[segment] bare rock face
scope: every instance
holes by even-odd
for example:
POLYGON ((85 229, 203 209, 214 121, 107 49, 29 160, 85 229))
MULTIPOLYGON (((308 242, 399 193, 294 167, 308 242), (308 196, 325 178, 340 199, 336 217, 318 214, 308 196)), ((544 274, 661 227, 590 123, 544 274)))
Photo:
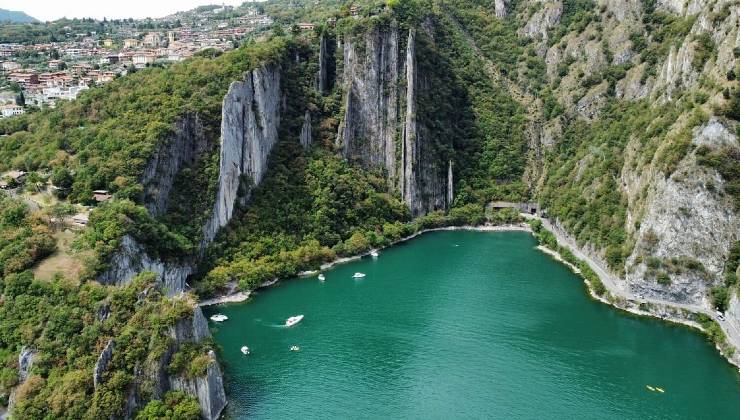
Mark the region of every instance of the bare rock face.
POLYGON ((343 52, 344 61, 343 72, 345 115, 340 124, 336 142, 345 157, 358 162, 366 168, 386 170, 391 185, 397 184, 396 140, 399 136, 399 87, 404 64, 399 54, 397 26, 394 22, 389 30, 383 30, 376 26, 365 33, 363 39, 345 38, 343 52))
POLYGON ((328 94, 333 88, 336 75, 336 65, 334 55, 336 47, 336 43, 335 39, 326 35, 322 35, 320 39, 319 48, 319 71, 317 77, 316 88, 320 94, 328 94))
POLYGON ((125 235, 122 240, 118 251, 111 256, 107 269, 98 276, 98 281, 103 284, 124 285, 128 284, 133 277, 143 272, 151 272, 156 274, 159 281, 168 296, 172 296, 184 290, 187 277, 193 272, 193 264, 180 261, 164 261, 158 258, 152 257, 148 254, 144 246, 129 235, 125 235))
POLYGON ((403 172, 401 182, 402 197, 414 216, 419 216, 438 209, 445 209, 452 204, 447 202, 449 195, 447 189, 451 181, 446 176, 452 173, 447 169, 448 165, 436 159, 432 150, 428 130, 417 119, 417 94, 419 87, 418 72, 416 62, 416 34, 412 28, 409 32, 406 51, 406 115, 402 148, 402 158, 403 172))
POLYGON ((214 238, 219 228, 225 226, 232 218, 235 206, 246 204, 251 188, 261 182, 267 169, 267 157, 278 139, 278 128, 280 121, 281 98, 279 69, 274 66, 255 69, 247 74, 244 81, 232 83, 224 99, 222 111, 220 172, 218 193, 211 218, 206 223, 203 230, 204 238, 203 248, 214 238))
MULTIPOLYGON (((629 268, 626 278, 627 285, 635 294, 674 302, 704 305, 707 301, 708 288, 721 282, 725 263, 731 247, 740 237, 740 220, 728 198, 719 193, 725 189, 725 182, 715 169, 698 166, 693 152, 680 162, 676 171, 667 179, 658 173, 652 183, 651 190, 648 196, 645 215, 636 234, 638 239, 633 255, 626 261, 629 268), (684 269, 676 273, 670 273, 670 284, 659 284, 655 279, 647 275, 648 262, 639 260, 638 255, 644 255, 664 261, 673 258, 687 257, 700 262, 703 269, 684 269)), ((720 146, 730 144, 737 146, 737 137, 714 118, 703 126, 695 129, 692 142, 696 145, 720 146)))
MULTIPOLYGON (((227 403, 223 383, 223 377, 214 352, 210 351, 208 355, 211 360, 204 376, 193 378, 187 378, 176 375, 169 375, 169 385, 171 390, 179 390, 196 397, 201 407, 201 415, 204 419, 211 420, 218 419, 227 403)), ((170 355, 175 353, 183 343, 197 343, 211 337, 206 320, 200 308, 196 306, 191 320, 182 320, 171 329, 170 334, 176 344, 171 350, 170 355)))
POLYGON ((307 110, 304 116, 304 121, 299 139, 302 146, 306 148, 310 147, 312 140, 312 133, 311 116, 309 111, 307 110))
POLYGON ((203 124, 198 114, 188 114, 178 119, 174 126, 173 134, 159 145, 158 149, 151 157, 141 179, 141 183, 144 187, 143 203, 152 215, 157 216, 164 214, 167 210, 170 194, 177 175, 184 166, 195 164, 198 158, 208 147, 208 141, 204 133, 203 124))
POLYGON ((740 326, 740 298, 736 292, 731 295, 731 296, 729 305, 725 315, 735 326, 740 326))
POLYGON ((658 0, 657 3, 660 8, 681 15, 690 15, 698 13, 706 5, 707 1, 705 0, 658 0))
POLYGON ((344 42, 344 71, 342 79, 345 93, 345 114, 340 124, 336 143, 345 158, 357 162, 367 169, 385 172, 390 190, 396 192, 409 207, 413 216, 419 216, 435 210, 445 209, 450 206, 448 159, 436 156, 432 146, 435 140, 421 121, 417 118, 419 89, 433 89, 419 81, 423 79, 416 64, 417 44, 415 29, 409 30, 404 49, 399 42, 401 32, 394 21, 389 28, 373 27, 365 33, 362 39, 346 38, 344 42))
POLYGON ((541 6, 529 19, 525 26, 519 30, 520 35, 526 36, 531 38, 540 37, 544 40, 548 39, 548 31, 559 23, 562 15, 563 9, 562 1, 558 0, 554 1, 544 0, 540 0, 541 6))
POLYGON ((607 95, 608 85, 607 81, 602 83, 590 89, 578 102, 576 106, 576 110, 580 116, 590 121, 591 121, 598 117, 600 111, 608 99, 607 95))
POLYGON ((30 371, 33 365, 34 358, 37 352, 33 347, 24 346, 21 350, 18 361, 19 369, 19 383, 23 383, 27 379, 30 374, 30 371))
POLYGON ((94 388, 98 389, 97 388, 103 381, 103 373, 106 371, 109 364, 112 359, 114 347, 115 347, 114 340, 110 339, 106 345, 104 349, 99 356, 94 367, 93 372, 93 378, 94 388))
POLYGON ((11 391, 8 402, 8 412, 12 412, 12 408, 16 401, 16 397, 15 392, 17 388, 27 380, 30 375, 30 372, 33 365, 35 356, 38 353, 36 349, 28 346, 23 346, 19 354, 18 361, 18 383, 15 388, 11 391))
MULTIPOLYGON (((246 204, 251 188, 260 183, 266 171, 268 155, 277 141, 281 107, 280 74, 278 67, 269 66, 256 69, 247 74, 244 81, 232 83, 223 101, 221 131, 221 157, 218 193, 212 214, 203 227, 204 238, 200 246, 202 250, 211 242, 220 228, 226 225, 233 215, 235 205, 246 204)), ((206 146, 202 127, 197 116, 189 116, 181 119, 177 126, 176 135, 161 145, 159 150, 153 157, 144 176, 145 181, 146 205, 154 215, 162 214, 166 209, 175 176, 182 167, 196 158, 206 146)), ((198 255, 178 260, 165 260, 149 255, 144 246, 127 234, 122 238, 119 250, 112 256, 105 271, 98 276, 98 281, 104 284, 125 285, 140 272, 154 272, 165 291, 171 296, 184 290, 186 279, 193 273, 198 255)))
MULTIPOLYGON (((204 225, 201 251, 212 241, 218 230, 229 222, 237 205, 244 205, 248 201, 251 188, 260 183, 266 173, 268 155, 277 141, 283 97, 280 89, 280 72, 276 66, 266 66, 247 73, 244 80, 232 83, 223 101, 221 131, 220 169, 217 197, 211 216, 204 225)), ((223 386, 223 379, 215 354, 209 353, 211 360, 204 377, 188 378, 168 374, 166 370, 172 356, 183 343, 198 343, 211 335, 200 308, 195 308, 192 319, 181 320, 171 331, 172 346, 155 365, 137 367, 134 373, 137 378, 146 378, 155 386, 153 398, 162 398, 168 390, 181 390, 198 399, 204 419, 217 419, 227 403, 223 386)), ((186 165, 191 164, 208 146, 197 114, 182 117, 176 125, 175 134, 160 146, 147 167, 143 179, 146 206, 153 215, 165 214, 176 174, 186 165)), ((97 279, 104 284, 126 285, 136 275, 143 272, 156 273, 158 281, 170 297, 181 292, 186 288, 186 280, 193 272, 201 254, 194 255, 177 260, 165 260, 149 255, 144 246, 128 235, 122 238, 120 248, 110 259, 108 268, 97 279)), ((99 357, 93 372, 94 386, 100 384, 115 349, 111 340, 99 357)), ((142 380, 136 380, 129 391, 124 410, 129 418, 145 403, 138 385, 142 380)), ((301 140, 310 145, 310 116, 307 112, 304 128, 308 132, 301 140)))
POLYGON ((127 418, 132 418, 136 411, 148 402, 142 398, 141 384, 148 381, 154 385, 153 389, 148 389, 151 399, 162 399, 168 391, 177 390, 182 391, 196 398, 200 404, 202 418, 209 420, 214 420, 219 418, 227 403, 223 383, 223 377, 214 352, 209 350, 208 356, 211 360, 202 376, 188 377, 170 373, 168 367, 175 353, 179 351, 184 344, 193 343, 197 344, 211 337, 206 320, 200 308, 195 306, 192 316, 181 319, 169 329, 168 333, 171 339, 171 343, 169 347, 159 359, 144 366, 139 366, 134 369, 134 380, 129 392, 124 411, 127 418))
POLYGON ((494 10, 496 17, 500 18, 504 18, 506 17, 508 13, 507 8, 508 4, 507 6, 508 1, 506 0, 495 0, 494 3, 494 10))

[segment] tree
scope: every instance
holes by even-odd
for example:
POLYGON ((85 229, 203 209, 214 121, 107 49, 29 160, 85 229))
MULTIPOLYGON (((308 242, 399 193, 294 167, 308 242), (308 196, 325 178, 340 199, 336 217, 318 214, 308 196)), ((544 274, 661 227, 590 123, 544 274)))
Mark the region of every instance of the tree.
POLYGON ((53 186, 58 187, 53 191, 57 196, 61 198, 66 197, 69 193, 74 181, 74 177, 66 167, 60 166, 55 168, 50 179, 53 186))
POLYGON ((26 103, 24 94, 22 90, 17 94, 17 95, 15 100, 17 105, 25 107, 26 103))
POLYGON ((62 226, 66 217, 73 215, 77 212, 74 206, 68 203, 57 203, 46 209, 46 213, 49 217, 49 221, 56 227, 62 226))

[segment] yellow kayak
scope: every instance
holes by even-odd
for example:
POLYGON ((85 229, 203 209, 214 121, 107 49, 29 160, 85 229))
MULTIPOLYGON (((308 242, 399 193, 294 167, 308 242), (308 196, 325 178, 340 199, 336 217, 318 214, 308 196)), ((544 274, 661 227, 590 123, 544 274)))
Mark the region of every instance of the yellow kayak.
POLYGON ((665 393, 665 390, 663 388, 657 387, 656 386, 655 390, 661 393, 665 393))

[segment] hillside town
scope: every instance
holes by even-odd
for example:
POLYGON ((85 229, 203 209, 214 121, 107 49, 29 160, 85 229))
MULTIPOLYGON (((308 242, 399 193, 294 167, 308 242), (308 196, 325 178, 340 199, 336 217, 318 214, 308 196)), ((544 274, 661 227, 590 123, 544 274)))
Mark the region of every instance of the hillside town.
POLYGON ((247 36, 256 33, 272 24, 272 19, 257 8, 246 5, 237 8, 229 6, 209 6, 175 14, 159 19, 148 19, 144 22, 131 19, 124 25, 101 32, 91 31, 75 33, 72 27, 63 27, 66 41, 37 43, 0 43, 0 118, 22 114, 27 107, 54 107, 59 100, 74 100, 80 92, 111 81, 121 75, 151 66, 161 66, 184 60, 203 50, 210 49, 225 51, 236 47, 247 36))

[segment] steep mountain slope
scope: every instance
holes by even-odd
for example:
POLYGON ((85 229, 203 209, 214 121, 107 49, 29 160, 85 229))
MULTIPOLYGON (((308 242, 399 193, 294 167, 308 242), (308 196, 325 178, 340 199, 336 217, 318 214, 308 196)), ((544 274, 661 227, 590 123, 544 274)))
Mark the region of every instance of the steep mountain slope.
MULTIPOLYGON (((519 85, 539 86, 538 92, 546 111, 536 146, 544 159, 531 164, 544 166, 539 179, 532 184, 544 208, 596 258, 603 261, 620 280, 618 286, 627 296, 725 310, 735 292, 737 264, 732 262, 740 234, 737 210, 738 124, 738 88, 736 80, 738 49, 738 3, 731 1, 703 2, 640 2, 536 1, 506 4, 506 20, 514 20, 519 35, 530 40, 528 51, 510 78, 519 85)), ((485 27, 475 35, 480 39, 486 38, 485 27)))

